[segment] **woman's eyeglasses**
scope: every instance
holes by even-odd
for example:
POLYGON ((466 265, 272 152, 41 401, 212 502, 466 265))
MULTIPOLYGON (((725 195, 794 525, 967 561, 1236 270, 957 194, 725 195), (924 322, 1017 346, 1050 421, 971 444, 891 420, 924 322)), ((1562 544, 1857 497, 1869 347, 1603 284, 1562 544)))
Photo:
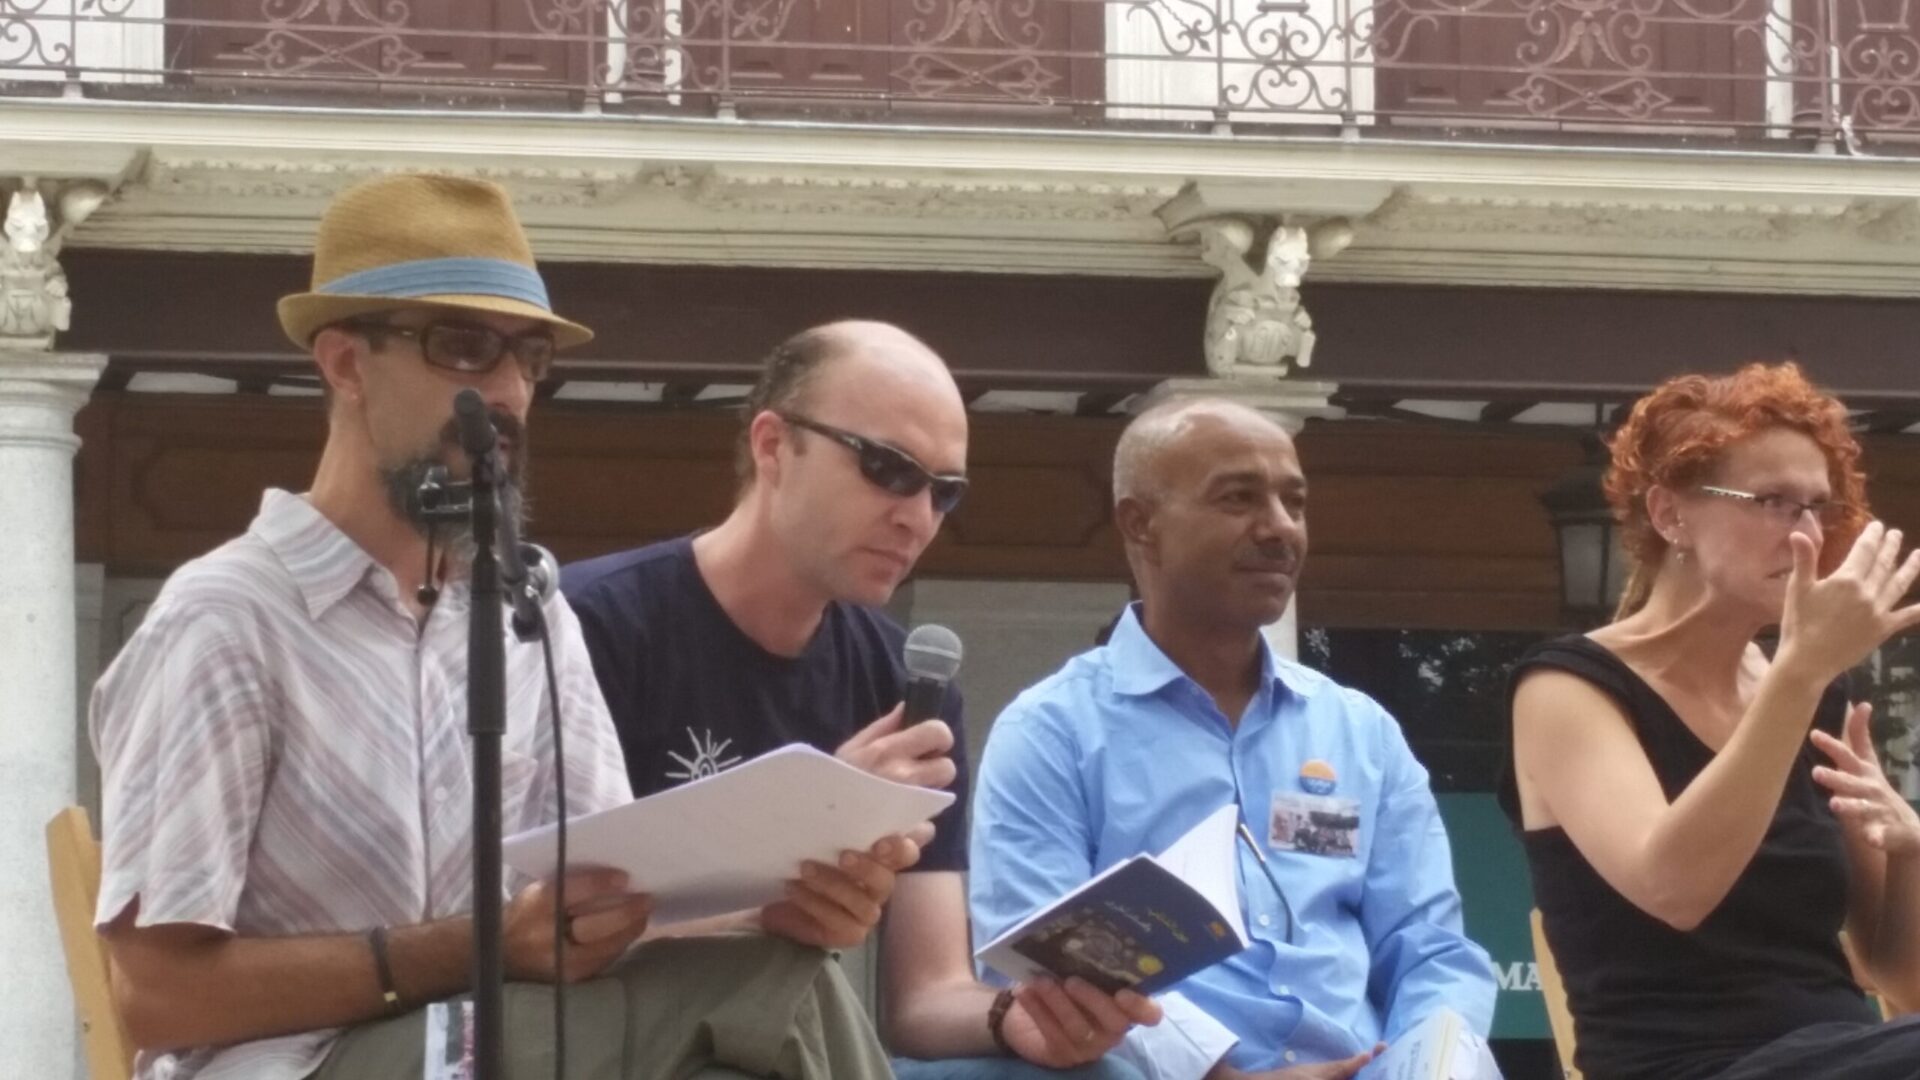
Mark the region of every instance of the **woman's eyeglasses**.
POLYGON ((777 413, 784 422, 830 439, 851 450, 856 456, 860 472, 866 480, 891 494, 902 497, 914 497, 924 490, 931 489, 931 503, 935 512, 943 515, 951 512, 959 503, 966 492, 968 481, 963 475, 935 475, 906 453, 880 442, 791 413, 777 413))
POLYGON ((1823 528, 1831 528, 1845 522, 1849 511, 1848 504, 1830 501, 1801 502, 1778 494, 1759 494, 1715 486, 1703 485, 1697 490, 1707 495, 1741 501, 1758 508, 1770 519, 1782 526, 1790 528, 1797 525, 1803 515, 1810 513, 1823 528))

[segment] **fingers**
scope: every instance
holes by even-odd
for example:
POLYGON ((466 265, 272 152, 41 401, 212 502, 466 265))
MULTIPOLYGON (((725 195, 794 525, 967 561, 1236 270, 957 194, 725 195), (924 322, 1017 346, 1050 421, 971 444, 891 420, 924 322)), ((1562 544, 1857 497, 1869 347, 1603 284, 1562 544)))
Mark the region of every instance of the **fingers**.
POLYGON ((591 913, 568 916, 567 938, 570 945, 590 948, 600 944, 617 941, 621 948, 645 930, 653 907, 652 896, 641 894, 628 896, 618 905, 611 908, 604 907, 591 913))
POLYGON ((856 911, 848 906, 861 901, 846 899, 850 893, 839 890, 829 892, 830 887, 804 881, 786 883, 785 902, 790 903, 814 920, 826 935, 823 943, 839 947, 849 947, 863 940, 868 929, 878 921, 879 907, 866 898, 865 903, 871 910, 871 918, 867 918, 867 910, 856 911))
POLYGON ((904 702, 894 709, 863 728, 837 749, 835 756, 848 760, 881 738, 897 732, 904 715, 904 702))
POLYGON ((1900 563, 1898 569, 1889 576, 1883 585, 1880 594, 1881 605, 1891 608, 1899 603, 1909 592, 1920 575, 1920 547, 1909 552, 1900 563))
POLYGON ((1841 796, 1834 796, 1829 802, 1832 811, 1842 824, 1864 839, 1870 846, 1884 850, 1887 844, 1888 822, 1878 803, 1871 800, 1841 796))
MULTIPOLYGON (((601 898, 611 899, 627 892, 630 877, 623 871, 606 868, 576 868, 567 871, 559 877, 563 883, 567 907, 571 910, 578 904, 586 904, 601 898)), ((552 878, 529 888, 542 888, 548 892, 555 892, 552 878)))
POLYGON ((549 878, 530 884, 513 898, 515 916, 541 922, 551 923, 555 906, 560 902, 563 882, 566 908, 570 915, 621 907, 634 895, 627 892, 628 876, 622 871, 607 869, 577 869, 566 872, 559 879, 549 878))
POLYGON ((867 854, 844 852, 839 869, 811 861, 803 864, 799 880, 787 882, 785 900, 763 909, 763 923, 771 931, 804 944, 843 948, 858 945, 879 921, 885 901, 890 897, 895 881, 894 872, 867 854))
POLYGON ((1855 757, 1878 773, 1878 760, 1872 744, 1870 725, 1872 703, 1862 702, 1857 704, 1850 710, 1844 729, 1845 740, 1855 757))
POLYGON ((1312 1074, 1314 1080, 1351 1080, 1372 1060, 1378 1050, 1366 1051, 1340 1061, 1324 1063, 1320 1072, 1312 1074))
POLYGON ((867 767, 870 772, 896 782, 931 788, 943 788, 953 783, 957 769, 948 755, 955 743, 951 729, 944 721, 932 719, 875 740, 867 749, 873 760, 867 767))
MULTIPOLYGON (((1091 1040, 1092 1027, 1081 1018, 1079 1032, 1071 1030, 1042 994, 1041 987, 1049 987, 1058 993, 1058 986, 1044 979, 1015 988, 1016 1006, 1025 1012, 1045 1045, 1047 1059, 1064 1065, 1089 1060, 1084 1049, 1091 1040)), ((1069 1014, 1075 1014, 1068 1003, 1069 1014)))
POLYGON ((1887 529, 1883 533, 1874 558, 1865 575, 1864 580, 1872 595, 1879 596, 1891 579, 1899 559, 1903 536, 1900 529, 1887 529))
POLYGON ((551 879, 532 884, 515 897, 507 912, 503 937, 509 974, 515 978, 545 981, 576 981, 598 974, 646 930, 653 906, 652 896, 625 892, 629 880, 623 872, 603 870, 575 870, 564 875, 565 908, 556 926, 556 905, 560 902, 561 882, 551 879), (560 946, 559 968, 555 967, 556 945, 560 946))
MULTIPOLYGON (((1886 531, 1884 523, 1876 519, 1868 523, 1857 538, 1847 557, 1836 570, 1836 574, 1844 572, 1854 577, 1865 579, 1878 556, 1886 531)), ((1813 541, 1803 533, 1795 533, 1794 536, 1803 537, 1809 548, 1813 549, 1813 541)), ((1799 543, 1795 542, 1797 553, 1799 543)))
POLYGON ((906 832, 903 836, 915 845, 916 851, 916 863, 919 854, 923 852, 932 842, 937 834, 937 828, 931 820, 917 825, 906 832))
POLYGON ((1889 627, 1886 637, 1891 637, 1912 629, 1916 626, 1920 626, 1920 604, 1914 604, 1891 613, 1888 619, 1889 627))
POLYGON ((831 947, 826 929, 810 915, 792 902, 780 901, 765 906, 761 909, 760 918, 762 928, 768 933, 805 945, 823 948, 831 947))
POLYGON ((868 855, 843 851, 837 868, 810 861, 803 864, 800 881, 810 890, 830 900, 867 925, 877 924, 882 906, 892 893, 895 881, 894 872, 868 855))
POLYGON ((1078 1006, 1061 984, 1050 979, 1040 979, 1025 985, 1015 995, 1026 995, 1031 1010, 1034 1003, 1051 1016, 1072 1045, 1079 1048, 1085 1048, 1099 1037, 1100 1033, 1093 1019, 1078 1006))
MULTIPOLYGON (((1809 736, 1816 748, 1827 755, 1838 769, 1854 774, 1864 775, 1866 771, 1866 761, 1860 757, 1849 742, 1844 742, 1825 731, 1815 729, 1809 736)), ((1816 767, 1817 774, 1820 767, 1816 767)))
MULTIPOLYGON (((922 854, 923 846, 912 834, 923 830, 916 828, 907 834, 885 837, 875 843, 871 850, 871 859, 885 869, 896 873, 907 869, 917 864, 922 854)), ((924 823, 926 832, 931 834, 932 824, 924 823)), ((890 880, 887 884, 889 896, 893 884, 890 880)))
POLYGON ((1114 1001, 1129 1017, 1137 1025, 1150 1026, 1157 1025, 1163 1017, 1163 1011, 1160 1005, 1151 998, 1131 990, 1123 990, 1115 995, 1114 1001))
MULTIPOLYGON (((1792 565, 1788 586, 1790 595, 1800 595, 1810 588, 1817 579, 1817 561, 1818 549, 1811 538, 1799 531, 1789 534, 1789 543, 1792 554, 1792 565)), ((1856 540, 1856 552, 1860 545, 1856 540)))
POLYGON ((1815 781, 1836 795, 1865 799, 1872 799, 1880 795, 1885 785, 1882 781, 1824 766, 1816 766, 1812 773, 1815 781))
POLYGON ((1116 1043, 1133 1024, 1133 1019, 1113 998, 1076 975, 1067 979, 1061 986, 1066 996, 1091 1022, 1102 1036, 1116 1043))

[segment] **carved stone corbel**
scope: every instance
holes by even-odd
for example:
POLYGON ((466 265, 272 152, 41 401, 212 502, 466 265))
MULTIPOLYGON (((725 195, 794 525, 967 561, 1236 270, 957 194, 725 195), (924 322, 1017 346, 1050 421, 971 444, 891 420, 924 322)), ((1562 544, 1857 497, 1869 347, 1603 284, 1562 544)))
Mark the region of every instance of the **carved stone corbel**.
POLYGON ((70 328, 72 306, 66 277, 57 257, 66 237, 108 197, 109 187, 98 180, 53 181, 25 176, 8 196, 4 224, 0 226, 0 350, 50 350, 56 334, 70 328))
POLYGON ((1207 368, 1215 378, 1267 380, 1284 378, 1298 368, 1310 367, 1316 338, 1298 290, 1313 258, 1331 257, 1350 244, 1354 233, 1346 218, 1330 218, 1304 225, 1285 219, 1222 215, 1187 223, 1174 236, 1198 238, 1201 258, 1221 273, 1211 297, 1203 338, 1207 368))

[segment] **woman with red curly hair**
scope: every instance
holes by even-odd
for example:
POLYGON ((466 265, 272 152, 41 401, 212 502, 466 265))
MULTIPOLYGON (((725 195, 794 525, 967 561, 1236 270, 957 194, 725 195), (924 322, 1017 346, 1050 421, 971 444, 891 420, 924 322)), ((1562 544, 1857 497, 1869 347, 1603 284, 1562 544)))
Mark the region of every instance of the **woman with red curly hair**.
POLYGON ((1869 1080, 1920 1077, 1920 1021, 1880 1024, 1856 985, 1837 935, 1845 928, 1865 969, 1891 999, 1920 1005, 1920 819, 1884 779, 1867 735, 1868 706, 1849 704, 1843 676, 1891 636, 1920 623, 1920 605, 1902 606, 1920 571, 1920 551, 1901 557, 1903 537, 1867 514, 1859 451, 1840 402, 1813 389, 1794 364, 1749 366, 1728 377, 1675 377, 1639 402, 1615 438, 1606 486, 1634 564, 1626 597, 1610 625, 1536 646, 1517 665, 1510 690, 1515 753, 1501 801, 1521 829, 1539 907, 1575 1021, 1578 1065, 1589 1080, 1869 1080), (1780 643, 1770 659, 1754 639, 1776 625, 1780 643))

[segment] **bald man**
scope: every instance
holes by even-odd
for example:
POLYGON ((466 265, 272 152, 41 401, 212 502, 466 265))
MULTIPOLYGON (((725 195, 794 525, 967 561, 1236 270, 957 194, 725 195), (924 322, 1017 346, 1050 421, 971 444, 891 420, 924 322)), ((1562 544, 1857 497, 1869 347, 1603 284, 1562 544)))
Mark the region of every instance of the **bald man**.
POLYGON ((889 837, 871 852, 847 854, 840 867, 808 866, 788 900, 714 924, 664 929, 668 934, 730 929, 759 930, 830 949, 863 942, 890 899, 883 958, 886 1037, 903 1080, 1054 1076, 1138 1080, 1124 1065, 1100 1063, 1133 1023, 1157 1021, 1157 1007, 1137 995, 1108 996, 1079 981, 1034 983, 1003 998, 971 974, 962 872, 966 869, 966 757, 953 736, 961 722, 959 693, 948 693, 944 717, 901 730, 903 631, 881 611, 966 490, 967 423, 963 401, 941 358, 913 336, 888 324, 849 321, 804 331, 775 348, 748 400, 736 462, 740 486, 736 507, 721 525, 699 534, 569 567, 563 577, 623 746, 633 788, 642 795, 711 773, 792 742, 806 742, 893 780, 952 789, 959 797, 921 851, 918 837, 889 837))
POLYGON ((1445 833, 1426 777, 1392 718, 1370 699, 1272 653, 1260 631, 1286 612, 1307 554, 1307 482, 1290 436, 1267 416, 1236 404, 1202 401, 1161 406, 1139 416, 1122 435, 1114 460, 1115 515, 1141 599, 1123 615, 1110 640, 1015 699, 992 728, 975 797, 970 900, 976 942, 990 941, 1032 911, 1127 857, 1163 850, 1215 810, 1235 803, 1253 839, 1236 848, 1250 947, 1161 997, 1166 1023, 1131 1033, 1118 1052, 1150 1076, 1170 1080, 1337 1080, 1357 1074, 1381 1042, 1393 1040, 1444 1005, 1486 1034, 1497 988, 1488 955, 1465 937, 1445 833))

